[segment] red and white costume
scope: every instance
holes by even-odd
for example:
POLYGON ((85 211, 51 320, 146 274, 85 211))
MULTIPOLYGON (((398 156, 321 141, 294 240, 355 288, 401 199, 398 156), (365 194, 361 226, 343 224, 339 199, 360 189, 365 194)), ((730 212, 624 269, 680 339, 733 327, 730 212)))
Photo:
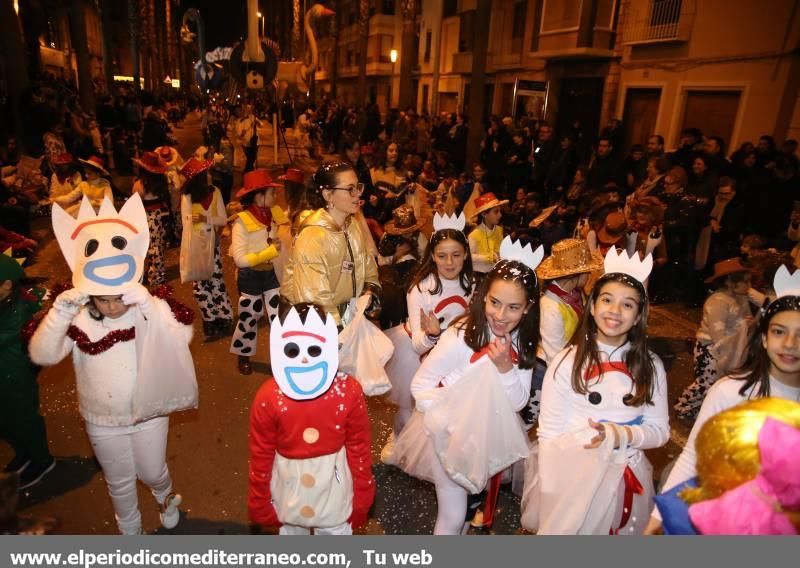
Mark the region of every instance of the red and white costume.
POLYGON ((308 534, 312 528, 318 534, 352 534, 352 528, 364 525, 375 496, 376 487, 371 468, 370 426, 364 394, 358 382, 348 374, 335 372, 338 362, 338 347, 335 321, 329 316, 324 325, 315 311, 310 309, 304 324, 293 307, 283 322, 276 318, 271 329, 271 359, 275 378, 264 383, 256 395, 250 416, 250 464, 248 505, 251 521, 267 526, 279 526, 281 534, 308 534))

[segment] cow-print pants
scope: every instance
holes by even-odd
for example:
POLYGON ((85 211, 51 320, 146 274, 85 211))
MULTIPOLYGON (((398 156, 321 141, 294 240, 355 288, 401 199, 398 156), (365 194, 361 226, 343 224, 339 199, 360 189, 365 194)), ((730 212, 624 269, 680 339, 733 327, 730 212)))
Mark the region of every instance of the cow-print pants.
POLYGON ((230 352, 237 355, 250 357, 256 355, 257 347, 258 323, 266 311, 267 318, 270 323, 277 316, 279 303, 279 288, 275 279, 276 287, 270 288, 263 293, 257 295, 240 292, 238 315, 238 322, 232 338, 230 352))
POLYGON ((218 320, 231 320, 233 316, 232 307, 225 283, 219 243, 215 248, 215 268, 211 278, 207 280, 193 282, 193 290, 194 296, 200 308, 202 318, 204 322, 212 322, 218 320))
POLYGON ((150 241, 147 256, 147 263, 146 278, 148 286, 158 286, 166 283, 166 275, 165 256, 168 245, 169 236, 167 231, 171 230, 171 215, 169 210, 165 207, 161 207, 146 211, 150 236, 150 241))
POLYGON ((682 418, 695 418, 709 389, 717 381, 719 371, 717 367, 717 362, 712 350, 712 345, 696 342, 694 349, 694 370, 695 380, 682 393, 674 407, 678 416, 682 418))

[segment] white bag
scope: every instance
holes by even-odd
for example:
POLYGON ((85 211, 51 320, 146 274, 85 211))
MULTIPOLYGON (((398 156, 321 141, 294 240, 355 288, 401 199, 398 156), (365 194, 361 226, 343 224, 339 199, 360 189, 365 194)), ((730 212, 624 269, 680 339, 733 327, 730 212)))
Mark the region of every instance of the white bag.
POLYGON ((135 325, 135 339, 138 366, 136 382, 133 395, 133 415, 137 423, 158 416, 164 416, 176 411, 198 407, 198 388, 193 360, 183 330, 176 329, 177 324, 173 321, 170 309, 166 303, 155 299, 153 309, 147 319, 137 310, 135 325))
POLYGON ((425 413, 425 427, 429 434, 435 452, 448 476, 456 483, 471 493, 476 494, 483 490, 491 476, 505 469, 528 455, 528 443, 521 420, 517 412, 512 408, 495 366, 489 359, 485 358, 482 362, 473 365, 458 382, 443 389, 425 413))
POLYGON ((624 449, 613 451, 614 435, 608 435, 602 445, 593 449, 583 448, 592 434, 585 431, 580 433, 566 433, 553 440, 542 440, 532 448, 526 462, 526 476, 521 507, 521 526, 538 534, 561 535, 594 534, 607 534, 617 512, 616 504, 624 471, 627 465, 624 449))
POLYGON ((179 260, 181 283, 196 281, 210 280, 214 271, 216 236, 214 227, 206 223, 199 224, 199 228, 195 230, 191 217, 191 206, 189 195, 183 195, 182 214, 183 225, 179 260))
POLYGON ((376 396, 384 394, 392 387, 384 368, 393 353, 394 349, 392 342, 384 333, 367 319, 364 314, 371 300, 370 295, 363 295, 356 300, 352 300, 348 310, 355 314, 339 335, 340 350, 339 355, 339 370, 347 373, 354 377, 361 385, 366 396, 376 396))

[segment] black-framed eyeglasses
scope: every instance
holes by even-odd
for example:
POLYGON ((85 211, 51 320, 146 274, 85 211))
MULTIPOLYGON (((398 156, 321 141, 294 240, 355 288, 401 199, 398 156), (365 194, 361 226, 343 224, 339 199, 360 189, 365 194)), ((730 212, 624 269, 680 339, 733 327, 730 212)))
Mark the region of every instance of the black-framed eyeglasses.
POLYGON ((352 197, 356 197, 361 195, 364 190, 364 183, 359 183, 354 186, 342 187, 327 187, 323 189, 332 190, 339 190, 348 191, 352 197))

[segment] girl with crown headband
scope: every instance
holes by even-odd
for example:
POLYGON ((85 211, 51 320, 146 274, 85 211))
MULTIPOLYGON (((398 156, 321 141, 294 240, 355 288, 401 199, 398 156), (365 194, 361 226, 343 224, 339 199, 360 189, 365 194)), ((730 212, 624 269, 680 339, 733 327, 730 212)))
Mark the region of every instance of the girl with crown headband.
POLYGON ((517 413, 527 404, 539 337, 539 289, 535 270, 544 255, 541 246, 534 254, 528 244, 524 247, 507 237, 500 249, 501 259, 488 273, 478 289, 467 312, 444 332, 415 375, 410 388, 417 410, 396 440, 392 462, 410 474, 433 482, 436 486, 437 514, 434 534, 461 534, 467 529, 468 493, 478 494, 486 487, 491 498, 484 524, 490 526, 501 472, 527 454, 527 444, 522 423, 517 413))
POLYGON ((643 262, 638 255, 630 257, 611 248, 605 258, 605 274, 596 283, 576 332, 568 345, 549 366, 544 379, 538 431, 538 442, 529 458, 522 507, 522 526, 541 534, 642 534, 649 516, 653 491, 652 468, 642 450, 663 446, 669 439, 666 374, 659 358, 648 350, 646 330, 648 311, 648 300, 644 284, 652 268, 652 258, 648 255, 643 262))
POLYGON ((134 194, 118 213, 107 199, 96 216, 88 198, 84 198, 78 218, 74 219, 57 205, 53 209, 53 230, 72 273, 73 287, 58 295, 32 335, 29 346, 31 361, 42 366, 54 365, 70 355, 74 364, 79 408, 95 455, 102 468, 120 532, 124 534, 142 534, 142 522, 138 504, 136 480, 141 480, 150 488, 161 510, 160 523, 169 530, 179 524, 181 496, 173 492, 172 481, 166 461, 166 451, 170 412, 197 406, 197 385, 189 346, 192 336, 194 314, 162 288, 155 298, 140 282, 149 239, 146 213, 139 194, 134 194))
MULTIPOLYGON (((744 366, 714 383, 707 393, 683 450, 661 488, 661 492, 667 492, 696 476, 697 456, 695 442, 704 424, 712 417, 747 400, 765 397, 773 397, 800 402, 800 270, 791 275, 786 267, 782 266, 775 275, 774 288, 778 297, 764 309, 757 333, 753 334, 744 366)), ((654 531, 660 523, 660 516, 655 510, 648 530, 654 531)))
POLYGON ((394 344, 394 354, 385 367, 393 388, 388 393, 389 399, 398 407, 395 415, 393 431, 382 455, 382 459, 389 459, 394 438, 399 434, 413 413, 414 403, 410 390, 411 381, 425 356, 437 343, 451 322, 466 312, 473 292, 472 265, 468 243, 463 231, 466 221, 464 215, 446 217, 436 214, 433 221, 435 231, 426 249, 422 263, 410 282, 406 298, 408 309, 408 321, 392 328, 386 332, 394 344))

